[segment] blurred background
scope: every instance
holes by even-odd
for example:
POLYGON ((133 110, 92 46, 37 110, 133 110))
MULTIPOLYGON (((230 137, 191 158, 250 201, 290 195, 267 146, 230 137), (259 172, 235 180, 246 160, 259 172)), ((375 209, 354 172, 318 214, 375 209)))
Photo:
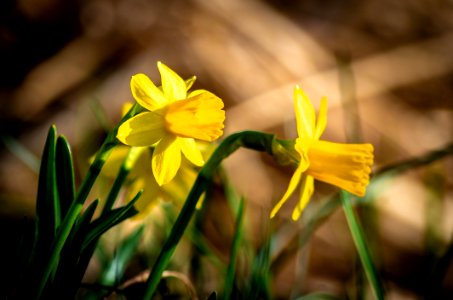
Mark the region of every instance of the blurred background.
MULTIPOLYGON (((0 185, 1 240, 12 241, 18 233, 13 230, 24 216, 33 218, 39 160, 49 125, 56 124, 59 134, 64 134, 72 145, 79 179, 86 172, 89 158, 102 142, 106 130, 120 119, 122 103, 133 100, 129 87, 130 77, 137 73, 147 73, 156 84, 160 81, 155 62, 162 61, 184 77, 197 76, 196 88, 205 88, 220 96, 225 102, 227 117, 225 135, 241 130, 250 129, 275 133, 281 138, 296 137, 292 93, 295 84, 299 84, 307 93, 317 108, 321 96, 329 97, 328 124, 323 139, 341 142, 369 142, 375 145, 375 171, 388 165, 442 148, 453 141, 453 2, 446 0, 407 1, 385 0, 355 1, 220 0, 202 1, 113 0, 67 1, 43 0, 7 0, 0 3, 0 185)), ((362 221, 373 228, 367 238, 373 245, 390 299, 419 299, 424 293, 434 258, 442 257, 451 247, 453 232, 453 158, 447 157, 432 163, 397 175, 373 187, 374 200, 367 204, 362 221)), ((350 296, 358 261, 341 209, 337 209, 313 234, 306 246, 293 252, 273 273, 272 290, 275 297, 283 299, 316 291, 325 291, 343 298, 350 296)), ((264 238, 263 229, 269 227, 268 212, 286 189, 292 170, 278 166, 271 158, 242 149, 225 162, 225 169, 233 185, 246 200, 248 226, 254 244, 259 245, 264 238)), ((292 200, 271 225, 284 229, 281 236, 284 241, 303 230, 303 224, 291 222, 290 215, 296 199, 292 200)), ((445 273, 438 283, 444 300, 453 298, 453 266, 450 259, 443 261, 445 273)), ((319 183, 313 205, 334 190, 319 183)), ((3 258, 15 250, 5 247, 3 258)), ((227 246, 217 243, 218 249, 227 251, 227 246)))

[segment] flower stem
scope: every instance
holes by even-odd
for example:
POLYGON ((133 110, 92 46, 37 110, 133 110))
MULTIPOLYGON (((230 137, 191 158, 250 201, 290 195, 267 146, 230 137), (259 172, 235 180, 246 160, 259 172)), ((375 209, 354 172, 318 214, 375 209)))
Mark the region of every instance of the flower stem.
POLYGON ((131 147, 128 152, 121 166, 115 179, 108 195, 103 209, 101 215, 102 216, 106 214, 111 211, 114 204, 117 198, 122 186, 126 179, 135 162, 142 151, 142 149, 135 147, 131 147))
POLYGON ((362 264, 366 275, 370 283, 373 292, 376 299, 380 300, 384 299, 384 290, 376 269, 371 257, 370 253, 364 238, 363 230, 356 216, 351 203, 351 199, 348 193, 342 190, 340 193, 340 197, 342 202, 343 209, 351 232, 352 237, 362 264))
POLYGON ((183 234, 186 229, 195 210, 197 202, 202 194, 208 187, 211 181, 215 171, 222 161, 224 159, 241 147, 272 154, 272 143, 274 139, 274 135, 260 132, 250 131, 243 131, 231 135, 221 142, 211 157, 202 168, 171 230, 170 234, 162 248, 158 257, 152 268, 151 272, 146 283, 145 291, 143 299, 151 299, 156 289, 164 271, 168 264, 183 234))

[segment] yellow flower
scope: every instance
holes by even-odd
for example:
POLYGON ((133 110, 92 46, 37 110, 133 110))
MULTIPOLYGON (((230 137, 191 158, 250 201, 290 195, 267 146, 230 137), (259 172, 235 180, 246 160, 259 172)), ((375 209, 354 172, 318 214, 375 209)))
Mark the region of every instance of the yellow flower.
MULTIPOLYGON (((198 174, 197 170, 183 158, 181 166, 173 180, 167 184, 160 186, 157 183, 152 174, 151 166, 149 162, 151 158, 152 149, 147 147, 135 147, 136 156, 126 182, 126 188, 125 199, 130 200, 142 189, 143 193, 135 204, 139 214, 133 218, 140 219, 145 218, 161 201, 172 202, 175 206, 180 208, 184 202, 198 174)), ((102 178, 112 180, 116 178, 119 168, 128 154, 130 147, 126 146, 116 146, 113 150, 101 171, 102 178)))
POLYGON ((181 151, 190 162, 198 166, 205 164, 203 158, 195 143, 195 139, 211 142, 220 137, 223 133, 225 113, 222 109, 224 105, 221 99, 206 90, 197 90, 187 93, 195 78, 185 81, 171 69, 159 61, 157 65, 161 76, 162 87, 157 87, 145 74, 137 74, 131 78, 131 91, 136 101, 147 110, 126 121, 119 127, 117 137, 122 143, 132 146, 155 146, 151 161, 153 173, 158 184, 163 185, 173 179, 181 165, 181 151))
POLYGON ((319 140, 326 127, 327 119, 327 102, 326 98, 321 99, 320 108, 317 120, 316 119, 314 108, 305 93, 296 85, 294 92, 294 101, 298 136, 294 147, 300 157, 299 158, 298 166, 291 179, 287 190, 280 201, 277 203, 271 212, 270 217, 274 217, 277 212, 293 193, 300 183, 301 188, 299 201, 292 213, 292 219, 297 220, 308 203, 314 191, 314 179, 319 180, 334 185, 360 197, 364 196, 369 182, 369 176, 373 162, 373 146, 370 144, 345 144, 319 140))

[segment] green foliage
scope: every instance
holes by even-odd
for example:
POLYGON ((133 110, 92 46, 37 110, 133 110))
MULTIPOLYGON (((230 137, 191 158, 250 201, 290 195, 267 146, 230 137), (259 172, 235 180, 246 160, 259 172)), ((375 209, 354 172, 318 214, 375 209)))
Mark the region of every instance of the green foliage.
MULTIPOLYGON (((69 143, 63 136, 58 136, 56 129, 53 125, 49 130, 42 157, 39 173, 35 226, 30 249, 29 237, 24 233, 22 245, 18 252, 18 269, 12 277, 13 284, 6 293, 9 299, 72 299, 76 296, 87 268, 102 235, 125 220, 137 214, 134 205, 140 196, 140 192, 124 206, 112 209, 131 168, 134 154, 132 149, 121 167, 112 185, 101 214, 96 215, 100 199, 87 204, 87 197, 109 153, 116 144, 115 129, 110 133, 90 168, 80 187, 76 189, 72 155, 69 143)), ((224 277, 222 299, 272 299, 271 278, 278 267, 284 265, 288 257, 293 257, 312 237, 315 231, 342 205, 363 271, 376 299, 384 299, 385 294, 384 285, 372 257, 372 252, 353 206, 371 202, 378 189, 374 187, 398 173, 430 163, 452 153, 451 145, 418 158, 399 163, 377 171, 366 199, 357 199, 344 192, 320 202, 302 222, 303 227, 294 229, 286 244, 277 251, 272 247, 279 238, 286 233, 277 230, 266 235, 261 247, 257 250, 254 259, 239 261, 248 268, 248 273, 237 269, 242 248, 246 247, 245 225, 244 200, 235 195, 227 181, 221 180, 235 221, 229 259, 218 257, 199 227, 188 227, 201 195, 213 187, 214 178, 222 161, 241 147, 264 152, 274 156, 276 151, 286 151, 285 144, 275 140, 273 135, 258 132, 246 131, 231 135, 224 140, 201 170, 155 262, 144 288, 144 299, 150 299, 158 285, 182 236, 187 232, 197 254, 206 257, 224 277)), ((98 283, 101 288, 89 288, 88 296, 97 299, 108 296, 112 291, 121 292, 118 288, 124 278, 125 270, 137 252, 144 230, 142 225, 115 248, 114 257, 105 260, 98 283)), ((428 275, 427 286, 424 290, 427 298, 438 298, 439 284, 444 279, 453 256, 452 244, 433 256, 433 265, 428 275)), ((336 299, 332 294, 312 293, 296 299, 336 299)), ((207 299, 217 299, 217 294, 213 291, 207 299)), ((434 250, 439 250, 432 242, 434 250)))
MULTIPOLYGON (((87 208, 83 210, 86 196, 99 172, 89 173, 81 188, 86 190, 80 191, 75 197, 74 170, 70 146, 64 137, 57 135, 56 129, 54 125, 49 130, 42 157, 39 176, 36 210, 35 232, 33 246, 29 254, 21 256, 23 262, 19 264, 22 268, 17 276, 19 286, 13 286, 7 293, 10 299, 47 299, 51 298, 68 299, 74 298, 92 255, 92 250, 100 236, 114 226, 138 213, 133 206, 140 196, 141 192, 126 205, 107 212, 102 216, 92 220, 98 205, 98 200, 92 202, 87 208)), ((97 166, 89 171, 100 169, 107 156, 106 151, 98 156, 103 159, 94 162, 97 166)), ((25 242, 18 253, 27 253, 25 242)), ((112 141, 107 141, 111 146, 112 141)))
POLYGON ((375 297, 379 300, 384 299, 385 295, 383 286, 380 279, 379 275, 374 264, 366 241, 364 235, 363 230, 356 216, 352 206, 349 194, 345 191, 341 191, 341 198, 343 207, 353 240, 355 244, 357 251, 366 275, 370 283, 373 292, 375 297))

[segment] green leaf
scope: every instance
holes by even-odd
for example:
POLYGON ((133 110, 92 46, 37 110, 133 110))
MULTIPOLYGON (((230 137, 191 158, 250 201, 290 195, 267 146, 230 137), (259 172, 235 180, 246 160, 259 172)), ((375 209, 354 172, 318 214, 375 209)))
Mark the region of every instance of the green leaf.
POLYGON ((92 242, 99 238, 100 236, 111 228, 125 220, 137 214, 138 212, 133 206, 140 196, 141 196, 142 192, 139 192, 127 205, 120 208, 114 209, 110 211, 104 215, 100 217, 91 223, 83 244, 82 249, 86 249, 90 244, 92 242))
POLYGON ((60 210, 57 191, 55 164, 56 152, 56 126, 51 126, 49 130, 43 153, 40 167, 37 196, 36 209, 36 217, 38 245, 42 245, 48 248, 51 244, 56 233, 56 229, 60 223, 60 210))
POLYGON ((348 192, 342 190, 340 193, 344 212, 350 229, 351 234, 366 275, 370 283, 372 291, 373 291, 375 298, 379 300, 384 299, 384 291, 383 286, 378 275, 378 273, 372 260, 370 252, 363 234, 363 230, 354 212, 351 202, 351 198, 348 192))
MULTIPOLYGON (((52 284, 52 291, 53 295, 45 295, 48 297, 70 299, 74 299, 79 286, 88 264, 81 266, 82 262, 85 261, 83 256, 82 247, 85 236, 90 224, 91 219, 95 212, 99 202, 99 200, 95 200, 90 204, 82 214, 80 214, 65 243, 60 255, 60 262, 58 266, 58 271, 52 284)), ((89 262, 91 256, 88 259, 89 262)))
POLYGON ((54 273, 58 265, 60 254, 71 231, 82 209, 86 199, 98 176, 105 162, 113 149, 119 142, 116 138, 116 134, 119 127, 123 122, 138 112, 138 104, 135 104, 123 118, 121 119, 119 124, 109 133, 97 154, 93 162, 90 166, 88 173, 83 180, 75 198, 62 222, 61 228, 58 231, 49 252, 49 258, 43 261, 44 266, 43 271, 39 273, 39 278, 35 279, 33 283, 37 285, 36 298, 40 298, 49 279, 50 275, 54 273))
POLYGON ((252 265, 251 276, 247 293, 246 299, 272 299, 270 288, 270 238, 267 238, 264 244, 261 248, 252 265))
POLYGON ((242 236, 242 228, 244 212, 244 200, 242 197, 239 204, 236 220, 236 229, 234 234, 233 239, 231 250, 230 259, 225 280, 224 291, 224 299, 230 299, 234 288, 235 278, 236 262, 242 236))
POLYGON ((119 282, 122 277, 127 266, 129 262, 133 256, 137 248, 143 234, 144 226, 142 225, 136 230, 126 239, 120 244, 117 250, 113 259, 108 267, 104 272, 100 281, 100 284, 106 286, 116 286, 119 282))
POLYGON ((59 136, 57 140, 56 147, 56 178, 58 189, 58 193, 60 202, 61 218, 64 218, 75 198, 74 170, 72 156, 70 146, 65 137, 59 136))

